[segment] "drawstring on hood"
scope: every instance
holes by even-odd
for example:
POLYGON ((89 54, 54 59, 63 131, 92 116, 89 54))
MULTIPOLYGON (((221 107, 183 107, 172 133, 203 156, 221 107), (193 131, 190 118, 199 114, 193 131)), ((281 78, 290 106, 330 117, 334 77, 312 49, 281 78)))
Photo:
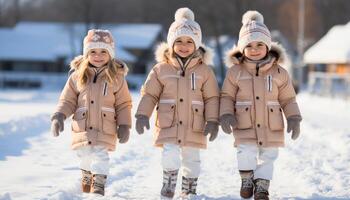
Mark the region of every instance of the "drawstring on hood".
POLYGON ((244 58, 243 58, 245 62, 257 64, 256 65, 255 67, 256 71, 255 75, 258 76, 259 76, 259 69, 265 65, 265 64, 270 63, 273 58, 274 57, 276 57, 272 54, 268 53, 263 59, 259 60, 252 60, 244 56, 244 58))
POLYGON ((181 70, 181 76, 185 76, 185 72, 187 67, 191 61, 195 56, 196 52, 192 53, 189 57, 183 58, 182 58, 176 54, 175 57, 180 66, 181 70))
POLYGON ((97 67, 93 65, 90 63, 89 62, 89 67, 92 68, 95 74, 93 79, 93 83, 96 83, 98 75, 100 75, 106 68, 107 70, 107 65, 106 65, 102 67, 97 67))

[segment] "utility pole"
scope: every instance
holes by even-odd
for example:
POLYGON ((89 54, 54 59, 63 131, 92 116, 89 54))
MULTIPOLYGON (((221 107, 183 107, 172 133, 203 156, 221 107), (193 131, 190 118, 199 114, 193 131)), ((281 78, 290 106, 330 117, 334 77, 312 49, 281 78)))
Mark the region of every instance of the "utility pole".
POLYGON ((299 4, 298 27, 298 31, 297 46, 298 54, 297 73, 297 78, 300 89, 303 85, 303 68, 304 64, 303 60, 304 50, 304 33, 305 15, 305 0, 299 0, 299 4))

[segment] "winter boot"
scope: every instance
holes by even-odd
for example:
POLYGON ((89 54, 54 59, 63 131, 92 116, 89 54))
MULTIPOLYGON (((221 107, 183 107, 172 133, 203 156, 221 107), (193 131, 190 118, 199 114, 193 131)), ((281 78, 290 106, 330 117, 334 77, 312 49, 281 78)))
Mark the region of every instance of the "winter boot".
POLYGON ((88 171, 81 169, 81 175, 82 173, 81 182, 81 189, 84 191, 82 192, 89 193, 91 188, 92 175, 90 171, 88 171))
POLYGON ((182 177, 182 192, 181 197, 186 199, 188 197, 196 196, 196 190, 198 178, 190 178, 182 177))
POLYGON ((161 191, 161 196, 165 197, 172 198, 174 197, 177 180, 178 174, 178 170, 173 170, 175 171, 163 171, 163 185, 161 191))
POLYGON ((252 197, 253 195, 254 186, 253 177, 254 175, 252 170, 248 170, 250 171, 239 171, 241 178, 241 183, 240 196, 243 198, 248 199, 252 197))
POLYGON ((99 194, 103 196, 104 196, 104 192, 107 176, 102 174, 93 174, 92 176, 92 180, 91 191, 89 192, 99 194))
POLYGON ((89 193, 91 188, 92 176, 91 172, 86 170, 81 169, 82 173, 81 186, 82 184, 82 191, 85 193, 89 193))
POLYGON ((254 199, 255 200, 269 200, 269 192, 268 192, 270 181, 265 179, 257 179, 253 182, 255 182, 254 199))

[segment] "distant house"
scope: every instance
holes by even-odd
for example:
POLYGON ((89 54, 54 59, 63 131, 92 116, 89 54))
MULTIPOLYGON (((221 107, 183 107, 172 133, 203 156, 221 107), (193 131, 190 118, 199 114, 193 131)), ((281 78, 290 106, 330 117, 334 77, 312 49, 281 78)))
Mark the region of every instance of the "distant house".
MULTIPOLYGON (((0 78, 4 79, 6 72, 10 73, 19 72, 60 73, 69 71, 69 62, 76 56, 81 54, 82 50, 82 42, 87 30, 85 24, 77 23, 66 24, 66 23, 19 22, 14 28, 0 28, 0 42, 1 46, 0 53, 0 78)), ((153 58, 153 48, 160 38, 162 27, 156 24, 123 24, 119 25, 103 24, 97 28, 104 29, 109 29, 115 38, 116 42, 116 57, 129 64, 130 74, 135 73, 145 73, 147 67, 153 58)), ((0 86, 7 85, 1 80, 0 86)))
POLYGON ((337 25, 331 28, 325 36, 323 37, 306 51, 304 55, 304 62, 310 65, 312 71, 322 71, 329 72, 346 73, 350 73, 350 22, 345 25, 337 25), (321 69, 314 68, 313 66, 318 64, 323 64, 325 68, 321 69))
POLYGON ((337 25, 331 28, 324 37, 323 37, 306 51, 304 55, 304 63, 308 65, 309 73, 309 88, 312 93, 316 90, 324 94, 327 93, 334 94, 340 91, 350 96, 350 25, 350 21, 346 25, 337 25))
POLYGON ((134 74, 140 74, 144 75, 149 67, 154 64, 154 50, 157 45, 162 39, 162 27, 157 24, 122 24, 124 25, 112 26, 102 26, 111 30, 113 34, 117 41, 117 46, 119 46, 126 51, 132 54, 135 58, 130 71, 134 74))

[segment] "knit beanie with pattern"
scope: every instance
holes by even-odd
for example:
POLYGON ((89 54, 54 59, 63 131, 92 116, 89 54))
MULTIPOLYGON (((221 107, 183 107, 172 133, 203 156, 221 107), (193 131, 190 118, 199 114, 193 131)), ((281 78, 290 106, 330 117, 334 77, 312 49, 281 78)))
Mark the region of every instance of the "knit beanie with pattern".
POLYGON ((243 52, 245 47, 251 42, 255 41, 259 42, 263 42, 268 48, 269 51, 271 48, 271 35, 269 30, 265 24, 264 23, 264 19, 262 15, 257 11, 248 11, 243 15, 242 20, 242 26, 239 33, 238 47, 242 54, 243 52))

